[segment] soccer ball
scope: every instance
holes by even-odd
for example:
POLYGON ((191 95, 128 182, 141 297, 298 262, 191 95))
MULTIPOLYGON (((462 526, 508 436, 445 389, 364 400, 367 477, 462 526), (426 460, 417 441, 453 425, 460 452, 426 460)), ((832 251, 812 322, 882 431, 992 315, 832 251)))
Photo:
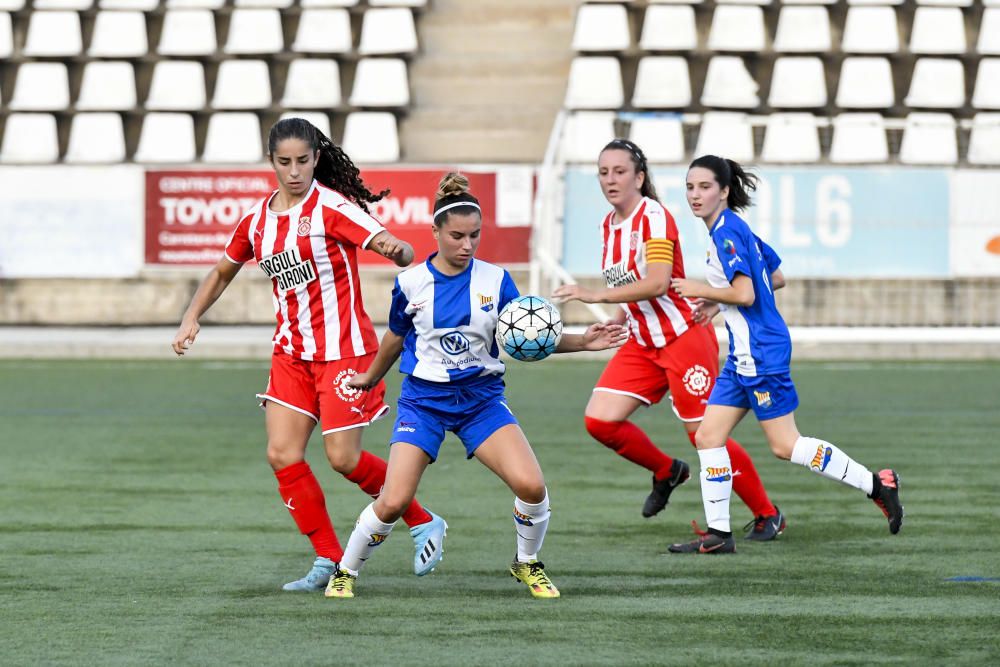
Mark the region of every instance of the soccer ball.
POLYGON ((509 302, 499 314, 496 332, 496 339, 499 345, 512 357, 517 360, 530 362, 544 359, 554 352, 562 336, 562 325, 560 313, 554 305, 542 297, 534 296, 521 296, 509 302))

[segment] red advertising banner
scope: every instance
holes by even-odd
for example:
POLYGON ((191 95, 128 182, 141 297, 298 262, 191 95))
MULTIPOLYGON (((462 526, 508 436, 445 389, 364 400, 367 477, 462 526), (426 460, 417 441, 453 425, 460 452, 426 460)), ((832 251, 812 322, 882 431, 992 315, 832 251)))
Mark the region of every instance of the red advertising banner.
MULTIPOLYGON (((211 265, 217 262, 234 228, 246 210, 277 187, 274 173, 269 170, 215 171, 176 170, 170 171, 150 170, 146 172, 145 262, 151 265, 211 265)), ((437 249, 431 231, 433 203, 438 181, 447 169, 390 170, 374 169, 361 171, 369 190, 376 192, 388 188, 391 192, 386 198, 370 206, 372 213, 391 233, 413 245, 419 261, 437 249)), ((482 243, 476 255, 481 259, 503 265, 529 263, 530 226, 498 227, 495 219, 497 176, 495 172, 463 172, 469 177, 471 190, 481 202, 483 214, 482 243)), ((359 262, 368 265, 391 265, 388 261, 372 252, 359 253, 359 262)))

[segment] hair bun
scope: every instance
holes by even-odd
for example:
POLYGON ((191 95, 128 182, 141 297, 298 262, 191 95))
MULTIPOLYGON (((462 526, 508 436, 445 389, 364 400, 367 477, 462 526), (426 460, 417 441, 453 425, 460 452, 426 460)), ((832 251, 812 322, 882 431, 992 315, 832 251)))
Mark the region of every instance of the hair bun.
POLYGON ((440 180, 435 199, 440 200, 452 196, 464 194, 468 193, 470 188, 469 179, 459 172, 449 172, 440 180))

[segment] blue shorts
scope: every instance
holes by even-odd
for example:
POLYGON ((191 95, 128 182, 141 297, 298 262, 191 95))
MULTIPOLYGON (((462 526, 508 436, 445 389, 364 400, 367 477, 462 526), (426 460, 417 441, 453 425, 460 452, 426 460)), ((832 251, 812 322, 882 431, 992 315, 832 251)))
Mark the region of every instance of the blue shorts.
POLYGON ((502 426, 519 423, 506 404, 503 380, 498 376, 486 376, 467 383, 458 384, 429 382, 408 376, 403 382, 397 409, 397 417, 391 439, 391 443, 402 442, 414 445, 427 453, 432 462, 436 460, 447 430, 455 433, 465 446, 467 458, 471 458, 478 447, 502 426))
POLYGON ((708 404, 752 409, 759 421, 777 418, 793 412, 799 405, 798 397, 789 373, 751 377, 740 376, 734 370, 724 369, 718 378, 709 398, 708 404))

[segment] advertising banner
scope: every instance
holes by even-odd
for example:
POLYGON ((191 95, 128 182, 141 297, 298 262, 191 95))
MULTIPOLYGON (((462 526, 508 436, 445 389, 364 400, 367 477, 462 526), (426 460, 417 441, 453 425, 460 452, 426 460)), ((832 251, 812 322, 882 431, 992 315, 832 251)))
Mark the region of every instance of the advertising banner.
MULTIPOLYGON (((762 179, 753 199, 754 205, 742 214, 758 235, 782 256, 784 273, 798 277, 944 277, 949 275, 949 172, 945 169, 874 168, 763 168, 755 171, 762 179)), ((576 275, 598 275, 601 252, 600 222, 610 209, 601 192, 595 167, 571 169, 567 172, 563 266, 576 275)), ((654 182, 661 200, 677 221, 687 270, 694 277, 700 277, 708 242, 707 226, 690 212, 685 195, 686 168, 653 169, 654 182)))
MULTIPOLYGON (((145 260, 149 265, 211 265, 218 261, 231 233, 245 211, 278 186, 271 170, 195 171, 154 171, 146 171, 145 260)), ((362 171, 362 178, 372 192, 389 189, 388 197, 368 206, 372 213, 391 233, 413 245, 418 259, 424 259, 437 248, 431 229, 434 194, 445 169, 369 169, 362 171)), ((471 189, 482 205, 483 219, 482 242, 476 257, 503 265, 529 263, 530 225, 497 225, 497 172, 463 171, 469 179, 471 189)), ((372 252, 365 252, 358 255, 360 264, 392 266, 390 262, 372 252)))
POLYGON ((950 241, 951 273, 955 276, 1000 276, 1000 186, 1000 171, 960 170, 952 173, 951 190, 951 234, 950 241))
POLYGON ((137 275, 142 265, 142 229, 139 223, 142 213, 142 168, 130 165, 104 167, 22 166, 0 169, 0 278, 128 277, 137 275))

